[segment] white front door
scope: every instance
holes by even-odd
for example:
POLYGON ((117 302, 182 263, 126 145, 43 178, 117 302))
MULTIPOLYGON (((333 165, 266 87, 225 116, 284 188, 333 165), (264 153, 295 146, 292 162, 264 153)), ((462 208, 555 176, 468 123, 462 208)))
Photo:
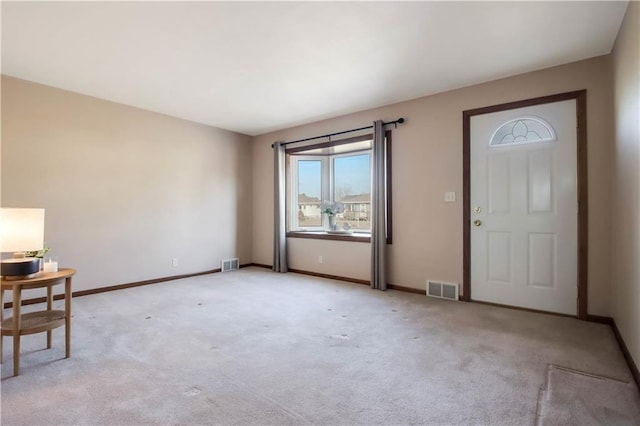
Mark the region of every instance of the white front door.
POLYGON ((576 100, 563 101, 478 115, 471 117, 470 138, 470 191, 471 299, 475 300, 573 315, 577 315, 577 239, 577 141, 576 100))

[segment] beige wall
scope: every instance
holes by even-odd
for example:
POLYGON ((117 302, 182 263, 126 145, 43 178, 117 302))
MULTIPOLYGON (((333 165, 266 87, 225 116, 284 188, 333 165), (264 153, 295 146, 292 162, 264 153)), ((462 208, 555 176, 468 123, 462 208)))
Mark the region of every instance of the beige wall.
MULTIPOLYGON (((47 243, 62 263, 79 268, 75 289, 85 289, 216 268, 222 258, 239 256, 242 263, 272 264, 272 237, 273 179, 271 143, 276 140, 289 140, 361 126, 377 119, 392 120, 402 116, 408 122, 394 130, 394 243, 390 248, 389 280, 392 284, 422 289, 426 279, 462 282, 462 110, 586 88, 588 92, 589 203, 589 314, 610 315, 611 241, 611 176, 620 190, 636 168, 628 167, 624 173, 611 173, 612 110, 611 57, 605 56, 474 86, 267 134, 253 138, 214 128, 7 77, 2 78, 2 206, 46 207, 47 211, 47 243), (456 191, 456 203, 443 203, 444 191, 456 191), (180 259, 178 268, 170 266, 173 257, 180 259)), ((293 268, 369 280, 369 244, 360 243, 290 239, 290 263, 293 268)), ((625 233, 620 226, 613 248, 620 248, 625 233)), ((637 293, 637 269, 629 279, 637 293)), ((625 155, 617 153, 616 162, 629 161, 625 155)), ((618 202, 630 202, 628 197, 613 197, 618 202)), ((618 301, 627 298, 622 286, 618 301)), ((617 148, 625 148, 619 133, 617 148)), ((620 41, 616 49, 627 51, 620 41)), ((627 270, 637 264, 629 260, 627 270)), ((627 309, 616 305, 617 313, 627 309)))
POLYGON ((221 259, 239 256, 242 264, 251 262, 252 171, 250 161, 252 139, 247 136, 25 81, 2 76, 2 207, 44 207, 46 211, 45 240, 61 263, 78 269, 74 291, 219 268, 221 259), (172 267, 172 258, 178 258, 178 267, 172 267))
POLYGON ((637 366, 640 366, 640 123, 640 2, 630 2, 624 21, 613 51, 615 135, 613 155, 612 252, 612 278, 613 288, 612 315, 637 366))
MULTIPOLYGON (((605 56, 461 89, 267 134, 256 137, 253 150, 254 228, 253 260, 257 263, 272 264, 272 236, 273 176, 271 143, 277 140, 290 140, 363 126, 378 118, 388 121, 404 116, 408 121, 393 132, 393 209, 394 229, 393 244, 390 248, 389 283, 423 290, 426 278, 461 283, 463 271, 462 258, 462 110, 587 88, 588 105, 589 195, 589 314, 610 315, 610 212, 612 115, 611 70, 610 56, 605 56), (444 191, 456 191, 456 203, 444 203, 444 191)), ((368 244, 311 240, 290 239, 290 267, 369 280, 368 244), (325 262, 320 265, 316 259, 322 254, 325 262)))

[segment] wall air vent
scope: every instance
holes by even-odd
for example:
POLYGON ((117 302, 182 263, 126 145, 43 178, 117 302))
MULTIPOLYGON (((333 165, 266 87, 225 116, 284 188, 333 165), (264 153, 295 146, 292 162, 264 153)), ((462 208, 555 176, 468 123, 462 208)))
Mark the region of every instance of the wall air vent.
POLYGON ((240 269, 239 268, 239 258, 235 258, 231 259, 223 260, 221 262, 221 270, 222 272, 226 272, 236 270, 240 269))
POLYGON ((428 280, 427 279, 426 286, 426 296, 458 301, 458 297, 459 287, 457 283, 450 283, 428 280))

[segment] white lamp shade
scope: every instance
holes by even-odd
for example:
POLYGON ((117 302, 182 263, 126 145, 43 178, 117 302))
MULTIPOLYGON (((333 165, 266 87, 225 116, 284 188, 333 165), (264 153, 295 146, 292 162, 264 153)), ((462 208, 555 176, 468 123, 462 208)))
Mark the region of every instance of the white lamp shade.
POLYGON ((43 248, 44 244, 44 220, 45 210, 33 208, 0 208, 0 252, 19 252, 39 250, 43 248))

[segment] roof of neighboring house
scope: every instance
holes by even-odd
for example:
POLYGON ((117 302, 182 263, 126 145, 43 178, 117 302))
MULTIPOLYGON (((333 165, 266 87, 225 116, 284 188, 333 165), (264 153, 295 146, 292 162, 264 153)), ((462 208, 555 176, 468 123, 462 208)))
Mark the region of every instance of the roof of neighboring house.
POLYGON ((344 203, 369 203, 371 199, 371 197, 369 193, 366 194, 350 195, 343 196, 341 202, 344 203))
POLYGON ((298 203, 318 204, 320 203, 320 199, 316 197, 312 197, 308 196, 304 193, 298 195, 298 203))

